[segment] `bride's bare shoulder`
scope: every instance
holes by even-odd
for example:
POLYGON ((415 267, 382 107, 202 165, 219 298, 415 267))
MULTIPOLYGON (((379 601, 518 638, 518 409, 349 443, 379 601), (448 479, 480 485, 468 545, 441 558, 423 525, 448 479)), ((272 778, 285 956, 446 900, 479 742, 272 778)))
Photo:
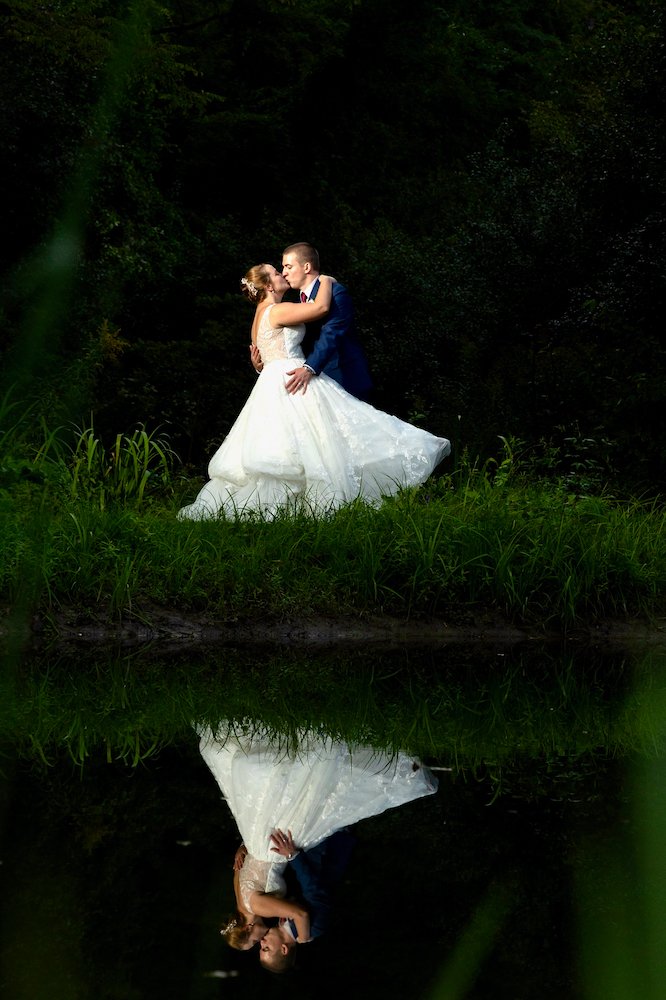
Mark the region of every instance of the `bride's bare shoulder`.
POLYGON ((272 303, 266 304, 262 303, 256 310, 252 326, 252 338, 253 342, 256 342, 256 336, 262 322, 267 312, 271 307, 272 303))

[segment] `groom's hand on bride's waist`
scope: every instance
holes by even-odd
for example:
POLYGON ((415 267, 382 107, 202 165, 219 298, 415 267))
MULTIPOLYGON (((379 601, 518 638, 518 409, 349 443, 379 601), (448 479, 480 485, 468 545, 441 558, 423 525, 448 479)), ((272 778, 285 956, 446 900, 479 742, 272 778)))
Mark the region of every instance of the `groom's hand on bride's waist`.
POLYGON ((315 374, 312 369, 306 366, 302 366, 286 373, 289 378, 285 385, 287 391, 291 394, 295 394, 301 390, 305 393, 310 380, 315 374))
POLYGON ((288 860, 292 860, 299 852, 299 848, 294 843, 290 829, 286 834, 278 828, 271 834, 270 838, 272 846, 271 851, 279 854, 288 860))

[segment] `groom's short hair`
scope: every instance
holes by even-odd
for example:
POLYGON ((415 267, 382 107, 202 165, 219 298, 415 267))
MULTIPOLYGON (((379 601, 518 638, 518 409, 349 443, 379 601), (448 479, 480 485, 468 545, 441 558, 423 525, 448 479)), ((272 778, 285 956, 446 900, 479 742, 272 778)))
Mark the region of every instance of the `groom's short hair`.
POLYGON ((286 955, 278 952, 269 956, 263 955, 260 960, 262 967, 273 974, 282 974, 291 970, 295 965, 297 954, 296 942, 294 945, 289 950, 286 955))
POLYGON ((315 247, 306 242, 299 242, 290 245, 283 250, 283 255, 290 253, 295 254, 301 264, 310 263, 312 269, 318 272, 320 271, 320 263, 319 254, 315 247))

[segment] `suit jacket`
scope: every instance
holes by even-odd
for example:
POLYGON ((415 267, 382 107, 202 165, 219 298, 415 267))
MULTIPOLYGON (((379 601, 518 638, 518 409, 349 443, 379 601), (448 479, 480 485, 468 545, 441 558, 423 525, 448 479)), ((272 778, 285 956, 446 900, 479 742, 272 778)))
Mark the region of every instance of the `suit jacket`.
MULTIPOLYGON (((331 920, 333 898, 335 887, 340 880, 349 862, 356 839, 346 828, 335 833, 318 845, 307 851, 301 851, 289 864, 288 869, 297 882, 296 893, 306 905, 310 913, 310 930, 311 938, 317 938, 327 930, 331 920)), ((290 920, 291 932, 297 937, 295 924, 290 920)))
MULTIPOLYGON (((367 400, 372 389, 372 382, 366 358, 356 333, 353 308, 350 295, 345 286, 335 282, 332 291, 332 298, 330 310, 323 320, 307 324, 305 337, 302 345, 307 364, 318 374, 323 372, 333 379, 354 396, 367 400)), ((314 300, 321 285, 317 278, 310 297, 314 300)))

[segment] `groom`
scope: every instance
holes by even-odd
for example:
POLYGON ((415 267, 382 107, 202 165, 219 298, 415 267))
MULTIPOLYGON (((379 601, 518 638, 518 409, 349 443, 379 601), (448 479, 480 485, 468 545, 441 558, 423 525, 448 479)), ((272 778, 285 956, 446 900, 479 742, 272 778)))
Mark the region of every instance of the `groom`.
MULTIPOLYGON (((302 366, 287 373, 290 377, 286 384, 287 391, 294 394, 302 387, 305 393, 309 380, 323 372, 359 399, 367 400, 373 386, 364 352, 355 331, 353 308, 349 291, 337 281, 333 285, 331 307, 323 320, 308 324, 302 346, 305 354, 305 362, 302 366)), ((282 272, 292 291, 287 294, 292 300, 306 302, 316 298, 319 287, 320 264, 318 251, 308 242, 293 243, 283 251, 282 272)))
MULTIPOLYGON (((328 928, 331 921, 334 890, 349 862, 356 839, 347 829, 338 831, 316 846, 307 851, 299 851, 294 842, 290 831, 286 834, 277 828, 271 836, 274 851, 287 858, 290 871, 295 877, 300 896, 310 913, 310 941, 320 937, 328 928)), ((295 962, 299 942, 294 921, 281 919, 277 926, 270 928, 260 942, 260 961, 262 966, 275 973, 286 972, 295 962)))

